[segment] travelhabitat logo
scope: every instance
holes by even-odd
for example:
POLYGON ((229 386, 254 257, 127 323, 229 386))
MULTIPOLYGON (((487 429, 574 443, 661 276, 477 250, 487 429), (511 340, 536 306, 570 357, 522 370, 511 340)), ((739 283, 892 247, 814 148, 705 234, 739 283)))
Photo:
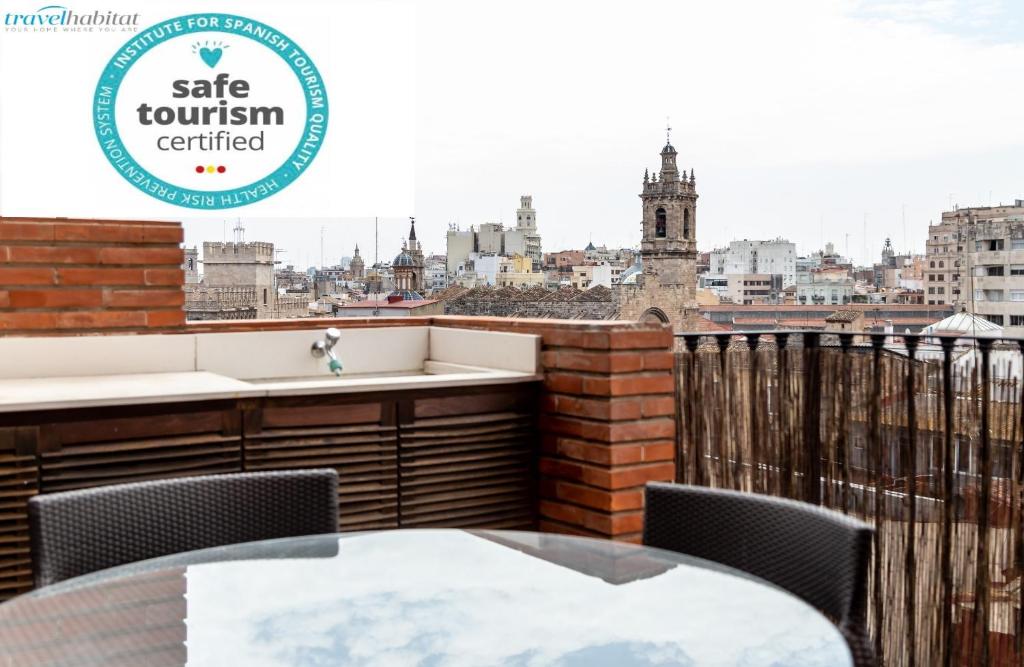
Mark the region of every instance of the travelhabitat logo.
POLYGON ((63 6, 51 5, 42 7, 32 13, 21 14, 9 12, 3 16, 4 31, 45 32, 70 31, 91 31, 99 28, 105 32, 137 30, 140 14, 127 14, 106 10, 96 10, 92 12, 78 12, 63 6))

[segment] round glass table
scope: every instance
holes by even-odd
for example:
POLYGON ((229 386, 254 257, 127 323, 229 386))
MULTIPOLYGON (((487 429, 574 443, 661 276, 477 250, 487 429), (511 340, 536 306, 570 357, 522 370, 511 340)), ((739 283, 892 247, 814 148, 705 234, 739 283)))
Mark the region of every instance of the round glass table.
POLYGON ((62 582, 0 605, 0 665, 288 665, 573 666, 766 665, 841 667, 852 662, 840 632, 819 612, 783 590, 723 566, 671 552, 606 541, 547 534, 503 531, 400 530, 284 539, 198 551, 141 562, 62 582))

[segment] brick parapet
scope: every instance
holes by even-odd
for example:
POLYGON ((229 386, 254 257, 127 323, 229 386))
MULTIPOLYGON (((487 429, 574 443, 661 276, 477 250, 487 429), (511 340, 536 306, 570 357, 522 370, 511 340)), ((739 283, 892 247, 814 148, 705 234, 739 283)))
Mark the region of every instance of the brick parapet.
POLYGON ((175 222, 13 218, 0 218, 0 335, 16 335, 171 330, 184 325, 182 226, 175 222))

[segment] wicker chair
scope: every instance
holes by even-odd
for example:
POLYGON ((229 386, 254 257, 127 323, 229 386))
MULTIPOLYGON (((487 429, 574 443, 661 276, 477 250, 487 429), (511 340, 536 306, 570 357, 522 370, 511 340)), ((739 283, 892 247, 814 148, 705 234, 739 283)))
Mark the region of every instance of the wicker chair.
POLYGON ((757 576, 793 593, 835 620, 850 647, 856 666, 876 665, 874 651, 866 631, 867 576, 873 529, 866 524, 833 511, 805 503, 769 496, 678 484, 649 483, 645 491, 644 544, 711 560, 757 576))
POLYGON ((193 550, 266 539, 338 532, 338 474, 332 469, 212 475, 116 485, 34 496, 29 501, 30 530, 36 588, 102 569, 146 559, 193 550))

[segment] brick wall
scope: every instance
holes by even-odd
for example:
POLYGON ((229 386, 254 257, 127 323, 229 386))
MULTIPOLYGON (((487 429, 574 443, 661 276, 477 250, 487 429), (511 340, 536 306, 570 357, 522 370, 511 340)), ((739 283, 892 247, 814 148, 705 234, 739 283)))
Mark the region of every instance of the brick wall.
POLYGON ((56 219, 0 218, 0 335, 56 333, 121 332, 181 327, 184 323, 182 227, 179 223, 56 219))
POLYGON ((667 325, 626 322, 593 322, 455 317, 434 317, 433 325, 541 334, 544 378, 540 418, 539 511, 541 530, 639 542, 642 530, 643 486, 649 481, 672 481, 675 477, 675 388, 673 370, 673 334, 667 325))

